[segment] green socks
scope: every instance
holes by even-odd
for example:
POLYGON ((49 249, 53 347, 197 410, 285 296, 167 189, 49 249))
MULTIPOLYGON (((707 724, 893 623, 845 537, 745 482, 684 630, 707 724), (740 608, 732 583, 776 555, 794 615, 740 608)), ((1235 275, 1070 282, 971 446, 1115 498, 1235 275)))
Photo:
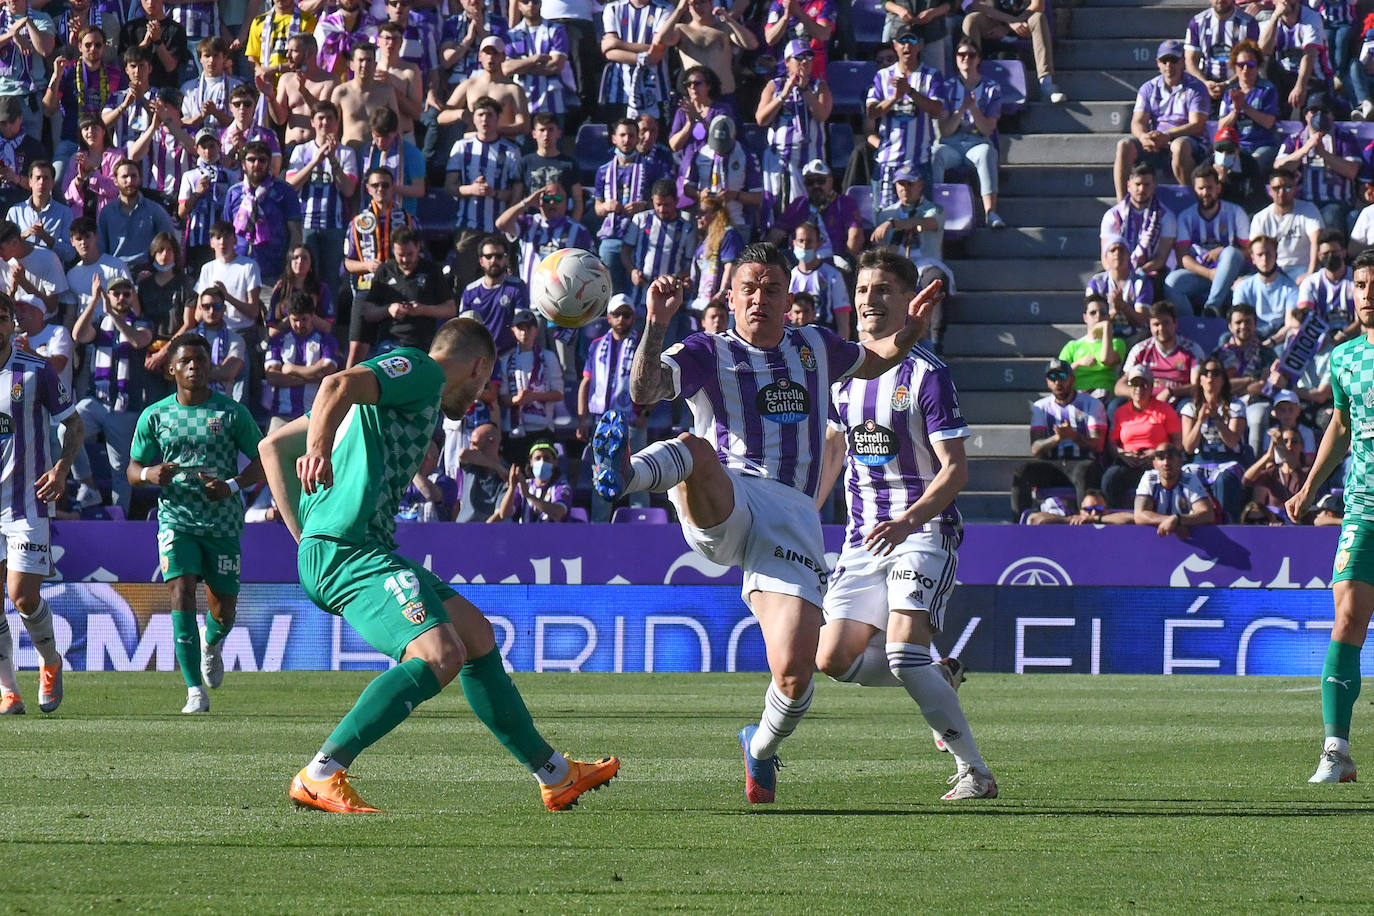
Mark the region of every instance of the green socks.
POLYGON ((1326 736, 1348 740, 1353 708, 1360 692, 1361 684, 1360 659, 1361 647, 1332 640, 1329 644, 1321 675, 1322 710, 1326 736))
POLYGON ((469 658, 460 671, 461 686, 468 702, 477 717, 515 758, 532 773, 542 767, 554 756, 554 750, 539 734, 518 691, 504 668, 499 650, 494 649, 480 658, 469 658))
POLYGON ((200 641, 195 610, 172 610, 171 615, 173 632, 175 643, 175 655, 187 688, 202 686, 200 641))
POLYGON ((346 769, 362 751, 382 738, 408 717, 413 709, 439 693, 442 687, 427 663, 421 659, 413 658, 382 673, 368 685, 355 705, 343 719, 321 748, 320 754, 333 758, 346 769))
POLYGON ((233 620, 226 624, 223 624, 216 620, 212 615, 207 613, 206 617, 205 632, 205 639, 207 644, 212 645, 217 645, 232 628, 234 624, 233 620))

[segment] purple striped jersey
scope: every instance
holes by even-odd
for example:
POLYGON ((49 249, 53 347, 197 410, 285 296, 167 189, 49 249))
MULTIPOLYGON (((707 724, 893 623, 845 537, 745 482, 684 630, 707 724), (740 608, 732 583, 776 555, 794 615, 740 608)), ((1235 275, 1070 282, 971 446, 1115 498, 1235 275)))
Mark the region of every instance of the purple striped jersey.
MULTIPOLYGON (((605 202, 614 201, 626 204, 649 200, 649 189, 658 178, 665 177, 652 162, 641 156, 636 152, 632 152, 628 161, 621 162, 621 154, 617 150, 610 160, 598 168, 594 181, 593 192, 595 199, 605 202)), ((625 231, 629 218, 622 214, 610 213, 605 218, 598 232, 598 238, 620 238, 625 231)))
POLYGON ((1189 21, 1186 31, 1184 47, 1186 51, 1197 51, 1201 57, 1201 72, 1211 80, 1224 82, 1233 78, 1229 58, 1233 47, 1242 40, 1258 41, 1260 29, 1259 22, 1240 9, 1234 9, 1233 13, 1223 21, 1219 19, 1210 7, 1197 14, 1189 21))
POLYGON ((1271 57, 1287 72, 1296 75, 1299 71, 1306 49, 1311 46, 1317 48, 1317 65, 1313 76, 1320 81, 1329 82, 1333 73, 1322 17, 1309 6, 1299 5, 1297 22, 1291 27, 1281 19, 1277 25, 1271 57))
MULTIPOLYGON (((226 75, 216 78, 207 76, 202 73, 199 77, 184 83, 181 88, 183 93, 182 116, 184 121, 189 121, 199 116, 205 103, 210 102, 225 112, 229 112, 230 108, 228 101, 229 93, 244 81, 230 75, 226 75)), ((212 115, 208 115, 200 128, 209 128, 217 131, 228 126, 212 115)))
POLYGON ((219 7, 218 3, 187 0, 180 2, 171 0, 167 4, 169 16, 183 27, 194 52, 194 44, 202 39, 219 35, 221 30, 219 7))
MULTIPOLYGON (((143 134, 151 123, 154 98, 152 89, 146 96, 130 105, 118 118, 111 128, 108 146, 127 148, 143 134)), ((125 97, 131 90, 125 89, 110 94, 105 105, 105 111, 110 111, 119 107, 125 97)))
MULTIPOLYGON (((780 95, 786 80, 782 77, 776 77, 772 80, 775 97, 782 99, 782 108, 776 119, 768 129, 767 140, 769 146, 782 162, 789 165, 801 166, 816 158, 823 158, 824 150, 823 124, 811 115, 799 89, 795 89, 787 96, 780 95)), ((812 80, 810 87, 813 91, 819 91, 821 80, 812 80)))
MULTIPOLYGON (((567 61, 570 53, 570 44, 565 30, 562 25, 544 20, 540 24, 532 26, 523 22, 510 30, 508 52, 511 58, 531 56, 539 54, 560 55, 567 61)), ((562 115, 567 112, 568 106, 564 96, 565 86, 562 74, 548 75, 537 73, 518 73, 515 78, 527 95, 530 115, 545 112, 562 115)))
POLYGON ((638 304, 643 303, 648 281, 664 275, 688 276, 697 244, 695 219, 687 213, 680 210, 676 219, 669 221, 662 220, 654 210, 646 210, 634 215, 626 232, 625 243, 633 245, 632 264, 644 272, 646 285, 631 290, 632 299, 638 304))
POLYGON ((459 312, 472 310, 492 334, 500 350, 514 343, 510 330, 511 322, 516 311, 529 308, 529 295, 527 285, 518 278, 507 275, 502 282, 494 286, 487 286, 484 277, 479 277, 464 288, 460 297, 459 312))
POLYGON ((1197 203, 1184 211, 1177 219, 1176 247, 1191 254, 1198 262, 1210 267, 1215 267, 1215 259, 1208 257, 1208 252, 1217 247, 1239 246, 1243 249, 1249 238, 1249 217, 1239 205, 1226 201, 1220 201, 1217 212, 1210 218, 1202 216, 1197 203))
POLYGON ((817 312, 817 321, 829 327, 835 327, 835 312, 847 311, 852 307, 843 276, 834 265, 825 261, 820 261, 816 270, 809 272, 803 271, 799 265, 791 271, 789 289, 791 293, 805 292, 814 296, 817 312))
MULTIPOLYGON (((656 64, 638 63, 632 64, 608 62, 603 70, 598 100, 603 104, 625 104, 636 111, 645 111, 666 102, 672 89, 668 73, 668 54, 656 64)), ((650 0, 640 5, 628 0, 614 0, 606 5, 602 13, 602 35, 610 34, 623 41, 649 45, 658 30, 673 13, 673 8, 659 0, 650 0)))
POLYGON ((521 278, 529 285, 534 270, 545 257, 563 248, 578 248, 590 251, 595 251, 591 232, 583 225, 566 216, 552 221, 546 220, 541 213, 521 215, 517 221, 521 278))
MULTIPOLYGON (((520 155, 518 150, 509 140, 499 139, 492 142, 482 141, 473 134, 460 139, 453 145, 447 167, 447 172, 459 172, 463 184, 473 184, 479 176, 485 176, 488 185, 498 191, 505 190, 518 180, 520 175, 520 155)), ((490 232, 494 231, 496 215, 506 206, 493 197, 459 197, 456 227, 490 232)))
POLYGON ((198 159, 194 166, 183 173, 177 196, 178 203, 187 202, 195 195, 202 177, 208 177, 212 180, 207 191, 198 197, 185 222, 185 243, 187 247, 209 245, 209 226, 220 217, 229 188, 240 180, 239 173, 227 169, 217 163, 208 163, 198 159))
POLYGON ((52 467, 50 424, 62 421, 75 410, 71 393, 60 381, 58 375, 42 357, 14 349, 8 362, 0 372, 0 522, 49 517, 48 505, 37 499, 34 483, 52 467))
MULTIPOLYGON (((933 119, 917 107, 908 94, 879 120, 877 131, 880 141, 877 151, 877 164, 892 167, 902 164, 927 164, 930 160, 935 137, 933 119)), ((893 98, 895 80, 904 78, 912 89, 943 104, 946 93, 942 77, 935 69, 922 65, 903 77, 898 63, 877 72, 867 95, 867 102, 873 103, 893 98)))
POLYGON ((1307 5, 1317 11, 1327 27, 1334 27, 1354 24, 1356 19, 1357 5, 1355 0, 1307 0, 1307 5))
MULTIPOLYGON (((311 172, 308 182, 301 192, 304 229, 344 228, 350 218, 349 205, 337 186, 334 167, 327 156, 311 172)), ((319 147, 313 140, 294 147, 287 172, 293 175, 305 169, 312 161, 319 147)), ((356 180, 359 174, 356 151, 342 143, 335 150, 341 172, 356 180)))
MULTIPOLYGON (((879 522, 896 518, 920 499, 941 467, 932 445, 938 441, 969 437, 970 429, 962 415, 956 391, 947 366, 931 353, 916 345, 902 362, 876 379, 851 379, 835 385, 831 422, 843 427, 847 444, 844 483, 849 511, 845 543, 860 547, 866 534, 879 522)), ((959 537, 963 522, 953 501, 922 530, 959 537)))
POLYGON ((149 151, 143 160, 143 187, 172 199, 176 198, 179 193, 182 177, 191 166, 193 157, 180 143, 172 132, 162 125, 156 129, 149 151))
MULTIPOLYGON (((26 29, 21 28, 16 35, 15 39, 8 42, 0 51, 0 79, 8 80, 31 91, 36 91, 35 78, 42 71, 41 56, 37 74, 31 62, 35 51, 26 29)), ((8 33, 14 29, 15 22, 22 18, 33 18, 28 11, 21 15, 15 15, 6 4, 0 11, 0 33, 8 33)), ((39 18, 34 18, 35 23, 46 22, 49 28, 43 30, 53 35, 51 19, 45 14, 38 13, 39 18)))
POLYGON ((740 473, 774 480, 814 496, 819 485, 823 444, 833 384, 846 380, 862 366, 867 351, 821 327, 786 327, 779 345, 762 349, 749 344, 733 330, 720 334, 695 333, 664 351, 662 361, 671 375, 674 396, 684 397, 693 413, 693 432, 713 444, 723 465, 740 473))
MULTIPOLYGON (((1314 150, 1305 155, 1296 165, 1299 173, 1298 198, 1316 203, 1345 202, 1352 198, 1355 188, 1355 180, 1346 178, 1327 165, 1325 159, 1314 150)), ((1337 127, 1324 134, 1321 145, 1327 153, 1336 158, 1359 164, 1362 159, 1361 145, 1357 137, 1342 127, 1337 127)), ((1311 136, 1311 132, 1305 124, 1300 130, 1284 139, 1280 149, 1280 156, 1290 155, 1307 143, 1311 136)), ((1295 168, 1290 162, 1289 169, 1295 168)))
MULTIPOLYGON (((273 339, 264 364, 267 369, 279 369, 285 365, 308 367, 324 363, 340 366, 338 347, 333 336, 316 330, 302 338, 289 328, 273 339)), ((319 388, 318 382, 294 387, 279 387, 269 384, 264 385, 264 403, 271 415, 291 419, 300 417, 310 410, 319 388)))

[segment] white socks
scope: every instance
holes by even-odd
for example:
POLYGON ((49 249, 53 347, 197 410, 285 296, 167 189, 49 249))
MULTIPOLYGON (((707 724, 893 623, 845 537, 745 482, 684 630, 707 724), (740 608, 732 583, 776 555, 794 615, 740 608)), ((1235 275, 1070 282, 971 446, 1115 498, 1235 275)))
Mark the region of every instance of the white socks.
POLYGON ((18 694, 17 680, 12 657, 13 643, 5 612, 0 607, 0 693, 11 694, 18 694))
POLYGON ((988 767, 979 753, 956 693, 943 674, 933 665, 928 647, 911 643, 886 643, 886 651, 891 671, 917 703, 924 718, 944 742, 961 765, 967 765, 981 772, 988 772, 988 767))
POLYGON ((693 462, 690 451, 684 443, 676 438, 653 443, 630 457, 630 477, 625 486, 625 493, 643 491, 666 492, 688 478, 692 472, 693 462))
POLYGON ((792 733, 810 706, 814 688, 814 681, 809 683, 799 697, 792 699, 783 694, 771 680, 765 696, 764 710, 759 726, 750 743, 749 754, 756 759, 766 759, 775 755, 782 741, 792 733))
POLYGON ((552 756, 546 764, 534 771, 534 775, 542 786, 557 785, 567 779, 570 769, 570 764, 566 757, 555 750, 552 756))
POLYGON ((31 615, 20 614, 22 620, 34 646, 42 660, 43 666, 52 666, 61 662, 61 656, 56 649, 52 618, 50 607, 46 599, 40 598, 37 610, 31 615))
POLYGON ((340 770, 345 770, 344 766, 332 757, 324 754, 317 754, 307 767, 306 774, 308 778, 318 781, 324 781, 340 770))
POLYGON ((854 683, 868 687, 889 687, 902 686, 902 682, 892 673, 887 656, 885 645, 881 641, 885 635, 879 632, 847 671, 835 679, 843 682, 854 683))

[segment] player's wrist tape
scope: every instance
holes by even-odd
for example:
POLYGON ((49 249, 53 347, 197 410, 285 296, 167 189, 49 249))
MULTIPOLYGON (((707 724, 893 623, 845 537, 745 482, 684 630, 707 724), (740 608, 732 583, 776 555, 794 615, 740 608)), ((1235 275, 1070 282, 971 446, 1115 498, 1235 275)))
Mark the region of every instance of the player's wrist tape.
POLYGON ((226 482, 227 485, 231 494, 234 494, 240 492, 240 485, 236 478, 229 478, 226 482))
POLYGON ((152 469, 149 467, 144 467, 141 471, 140 475, 140 479, 144 482, 149 482, 149 471, 152 469))

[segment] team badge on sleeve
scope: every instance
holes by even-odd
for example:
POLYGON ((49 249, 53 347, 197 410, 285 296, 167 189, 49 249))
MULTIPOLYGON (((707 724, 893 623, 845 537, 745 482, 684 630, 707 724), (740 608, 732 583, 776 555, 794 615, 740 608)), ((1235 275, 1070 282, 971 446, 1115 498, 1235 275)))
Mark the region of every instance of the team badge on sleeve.
POLYGON ((12 384, 11 393, 11 400, 17 403, 22 401, 24 396, 24 388, 21 380, 17 380, 12 384))
POLYGON ((799 359, 802 366, 806 371, 814 371, 817 367, 815 356, 812 350, 806 346, 802 346, 799 350, 799 359))
POLYGON ((896 411, 904 411, 909 409, 911 405, 911 397, 909 388, 905 385, 899 385, 893 392, 891 403, 892 409, 896 411))
POLYGON ((684 346, 682 342, 677 342, 663 351, 663 356, 673 356, 684 349, 684 346))
POLYGON ((423 624, 426 618, 426 609, 422 600, 412 600, 403 605, 402 610, 404 615, 414 624, 418 625, 423 624))
POLYGON ((378 365, 387 376, 394 379, 401 377, 409 373, 412 367, 410 362, 405 356, 392 356, 381 360, 378 365))

